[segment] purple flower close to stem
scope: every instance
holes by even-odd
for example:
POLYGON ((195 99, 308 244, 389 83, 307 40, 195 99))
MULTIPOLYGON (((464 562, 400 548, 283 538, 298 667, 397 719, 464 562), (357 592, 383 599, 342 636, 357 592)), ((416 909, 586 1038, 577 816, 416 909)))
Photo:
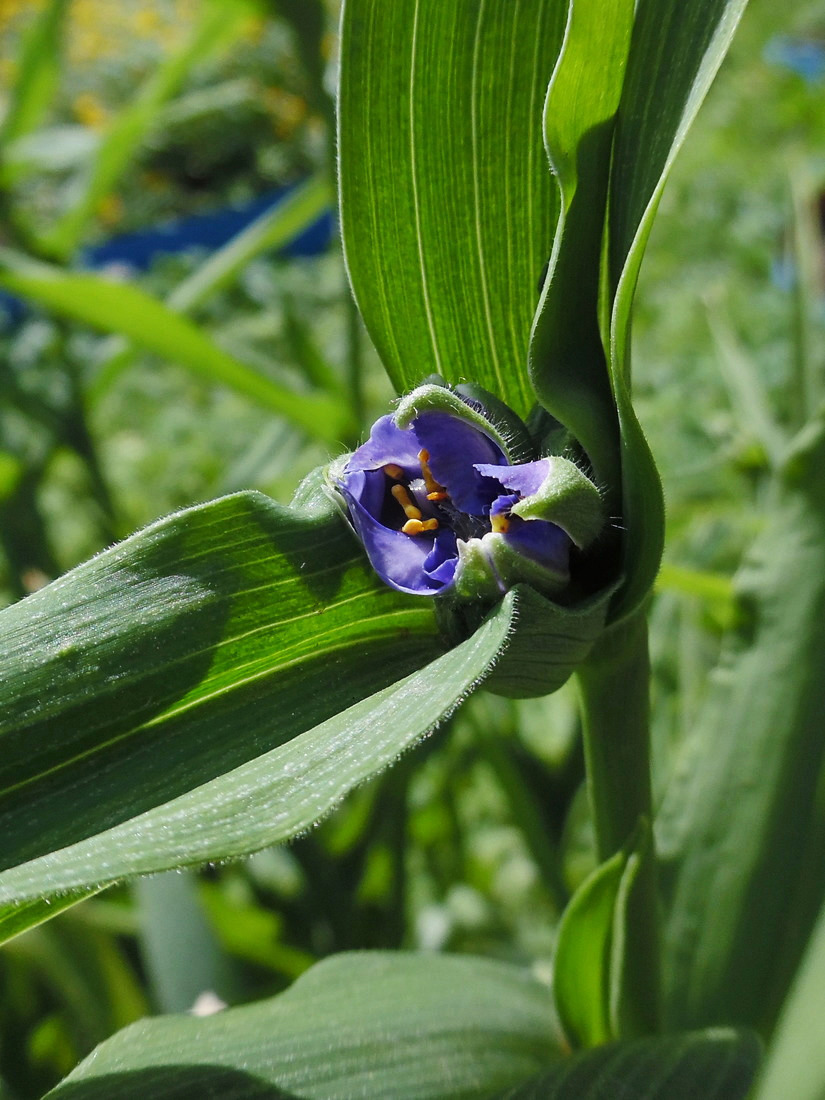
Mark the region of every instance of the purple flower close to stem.
POLYGON ((438 596, 460 587, 462 595, 502 593, 521 579, 548 589, 557 589, 569 580, 569 557, 574 538, 556 523, 535 516, 536 507, 529 504, 545 488, 553 463, 567 460, 546 458, 511 465, 501 440, 476 425, 485 421, 474 413, 464 416, 430 407, 409 417, 406 426, 399 426, 396 416, 386 415, 375 423, 368 441, 355 451, 336 478, 336 486, 346 500, 351 520, 376 572, 389 586, 409 594, 438 596), (528 514, 527 519, 517 514, 520 504, 528 514))

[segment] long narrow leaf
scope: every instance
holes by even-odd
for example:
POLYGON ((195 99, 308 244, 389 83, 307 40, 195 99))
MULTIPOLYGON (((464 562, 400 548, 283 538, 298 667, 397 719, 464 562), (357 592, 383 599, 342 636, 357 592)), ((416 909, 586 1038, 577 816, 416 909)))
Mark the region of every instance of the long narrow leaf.
POLYGON ((66 271, 56 266, 40 263, 5 249, 0 249, 0 285, 14 293, 28 297, 58 314, 106 331, 124 335, 145 349, 185 366, 212 383, 225 385, 251 398, 261 405, 285 417, 308 434, 330 444, 336 443, 345 432, 348 414, 338 401, 326 395, 298 393, 255 371, 217 345, 205 331, 135 286, 111 281, 92 274, 66 271))
POLYGON ((599 323, 600 271, 614 119, 619 103, 634 11, 633 0, 572 0, 563 46, 548 91, 544 112, 544 131, 547 151, 561 194, 561 213, 545 286, 534 323, 530 348, 530 372, 534 387, 545 407, 566 425, 587 451, 601 484, 618 494, 621 470, 618 455, 618 428, 599 323))
MULTIPOLYGON (((267 210, 215 252, 175 287, 165 301, 166 306, 177 313, 185 314, 194 310, 212 295, 225 288, 252 259, 266 251, 282 247, 311 225, 330 204, 333 196, 325 173, 319 173, 297 187, 289 195, 267 210)), ((129 341, 120 336, 114 336, 107 343, 89 394, 92 401, 101 394, 130 360, 132 348, 129 341)))
POLYGON ((51 101, 58 79, 61 53, 62 33, 68 0, 49 0, 34 18, 26 36, 19 61, 19 74, 11 92, 6 113, 0 126, 0 157, 9 143, 28 134, 39 125, 51 101))
POLYGON ((2 637, 2 705, 0 709, 0 816, 3 839, 0 863, 5 868, 109 828, 258 757, 419 666, 439 651, 430 606, 397 595, 377 581, 342 520, 331 508, 282 507, 255 493, 242 493, 178 513, 147 528, 0 614, 2 637), (318 676, 325 678, 322 693, 313 687, 318 676))
POLYGON ((441 721, 490 670, 512 631, 517 597, 513 593, 470 639, 440 658, 431 608, 387 590, 363 566, 360 553, 341 522, 329 513, 280 508, 255 494, 241 494, 170 517, 3 613, 8 652, 3 683, 4 747, 0 817, 4 841, 0 904, 96 886, 129 875, 244 854, 309 827, 355 785, 387 765, 441 721))
POLYGON ((67 259, 78 245, 99 202, 111 190, 139 153, 142 142, 157 120, 163 106, 177 90, 192 66, 237 35, 249 10, 247 5, 237 0, 204 0, 191 35, 180 50, 170 55, 145 82, 134 98, 114 120, 99 147, 86 175, 81 181, 77 198, 58 222, 40 242, 44 250, 60 259, 67 259))
POLYGON ((339 143, 342 230, 351 282, 368 329, 398 391, 412 389, 427 373, 438 372, 449 381, 471 380, 485 386, 525 414, 534 402, 524 368, 538 281, 551 249, 557 206, 541 143, 541 106, 561 40, 567 0, 394 0, 346 0, 343 13, 339 143))
POLYGON ((825 753, 822 717, 823 655, 825 640, 825 431, 817 422, 799 437, 779 473, 769 521, 748 555, 737 581, 740 625, 727 642, 706 703, 689 738, 657 818, 657 839, 663 862, 668 914, 665 939, 666 1008, 670 1026, 689 1026, 710 1021, 769 1026, 789 975, 799 958, 825 892, 822 830, 810 830, 816 804, 818 775, 825 753))
POLYGON ((660 562, 664 536, 664 511, 660 479, 631 402, 630 332, 632 303, 644 251, 668 173, 728 48, 747 0, 641 0, 637 7, 617 124, 610 186, 607 296, 612 305, 610 320, 610 372, 620 420, 622 441, 623 517, 627 533, 624 546, 625 585, 613 610, 617 618, 634 610, 650 589, 660 562))

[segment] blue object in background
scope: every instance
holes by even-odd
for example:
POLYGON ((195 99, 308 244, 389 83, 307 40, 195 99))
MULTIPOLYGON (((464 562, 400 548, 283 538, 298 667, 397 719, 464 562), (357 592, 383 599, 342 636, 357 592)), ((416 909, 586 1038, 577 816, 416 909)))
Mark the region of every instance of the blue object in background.
POLYGON ((779 36, 768 41, 763 54, 765 60, 790 70, 812 84, 821 82, 825 76, 825 43, 809 39, 797 39, 789 37, 779 36))
MULTIPOLYGON (((194 248, 213 250, 221 247, 263 213, 276 205, 290 193, 292 187, 273 190, 242 205, 226 207, 214 212, 193 215, 149 228, 119 235, 82 251, 80 261, 83 267, 99 268, 114 263, 127 265, 137 270, 146 270, 158 253, 178 253, 194 248)), ((307 256, 320 254, 329 246, 334 228, 333 214, 329 210, 284 248, 280 254, 291 256, 307 256)))
MULTIPOLYGON (((276 205, 290 193, 292 187, 283 187, 268 192, 239 206, 231 206, 209 213, 197 214, 152 227, 115 236, 99 244, 83 249, 78 258, 81 267, 95 269, 117 264, 139 271, 147 270, 156 255, 183 252, 196 247, 212 251, 222 246, 262 214, 276 205)), ((323 253, 329 247, 335 228, 333 213, 329 209, 278 253, 287 256, 313 256, 323 253)), ((26 305, 16 297, 0 292, 0 324, 4 313, 9 327, 13 327, 21 321, 26 311, 26 305)))

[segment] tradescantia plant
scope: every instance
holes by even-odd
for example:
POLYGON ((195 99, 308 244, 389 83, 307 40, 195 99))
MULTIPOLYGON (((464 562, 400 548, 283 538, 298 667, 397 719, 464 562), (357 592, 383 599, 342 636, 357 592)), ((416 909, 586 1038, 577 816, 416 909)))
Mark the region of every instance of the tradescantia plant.
MULTIPOLYGON (((575 673, 580 687, 590 802, 600 864, 572 898, 560 922, 553 989, 517 967, 479 959, 365 953, 326 960, 277 998, 203 1020, 163 1019, 135 1025, 106 1042, 53 1092, 61 1097, 138 1095, 488 1097, 635 1095, 640 1097, 745 1096, 754 1077, 759 1043, 739 1025, 763 1028, 794 967, 748 955, 748 907, 759 885, 782 866, 782 847, 769 836, 738 862, 717 828, 735 785, 736 736, 713 782, 683 781, 668 792, 657 833, 666 861, 657 861, 650 779, 646 605, 663 546, 660 482, 631 402, 630 323, 635 280, 666 175, 730 42, 746 0, 397 0, 344 0, 338 126, 341 225, 350 279, 361 313, 400 399, 357 448, 306 479, 287 508, 251 491, 226 497, 162 519, 4 612, 0 779, 0 932, 6 939, 123 877, 240 856, 298 834, 448 717, 477 688, 517 697, 548 694, 575 673), (723 935, 703 934, 702 877, 709 866, 732 898, 723 935), (721 975, 748 981, 748 998, 726 992, 721 975)), ((106 327, 89 295, 77 306, 68 276, 6 256, 3 284, 106 327)), ((799 805, 776 748, 759 820, 764 825, 788 810, 789 831, 799 836, 814 810, 815 782, 799 805)), ((789 516, 804 510, 805 472, 816 465, 822 437, 809 425, 776 475, 789 516)), ((810 678, 802 679, 783 740, 817 752, 810 678)), ((782 578, 763 547, 752 570, 765 608, 788 604, 782 578)), ((754 685, 770 640, 757 628, 731 647, 754 685)), ((761 934, 788 934, 777 906, 764 905, 761 934)), ((817 894, 793 911, 804 936, 822 899, 817 894)), ((800 521, 794 551, 807 564, 816 540, 800 521)), ((706 742, 718 731, 728 699, 712 699, 706 742)), ((740 850, 757 814, 732 821, 740 850)), ((736 696, 743 731, 751 720, 747 693, 736 696)))

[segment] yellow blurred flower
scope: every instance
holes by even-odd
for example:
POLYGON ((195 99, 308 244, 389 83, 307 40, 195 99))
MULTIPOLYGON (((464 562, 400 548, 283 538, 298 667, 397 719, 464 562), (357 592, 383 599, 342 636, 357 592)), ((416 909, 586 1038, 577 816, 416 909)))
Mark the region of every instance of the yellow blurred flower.
POLYGON ((90 92, 85 92, 78 95, 72 103, 72 109, 75 116, 82 124, 93 129, 102 129, 108 120, 109 112, 96 96, 90 92))

